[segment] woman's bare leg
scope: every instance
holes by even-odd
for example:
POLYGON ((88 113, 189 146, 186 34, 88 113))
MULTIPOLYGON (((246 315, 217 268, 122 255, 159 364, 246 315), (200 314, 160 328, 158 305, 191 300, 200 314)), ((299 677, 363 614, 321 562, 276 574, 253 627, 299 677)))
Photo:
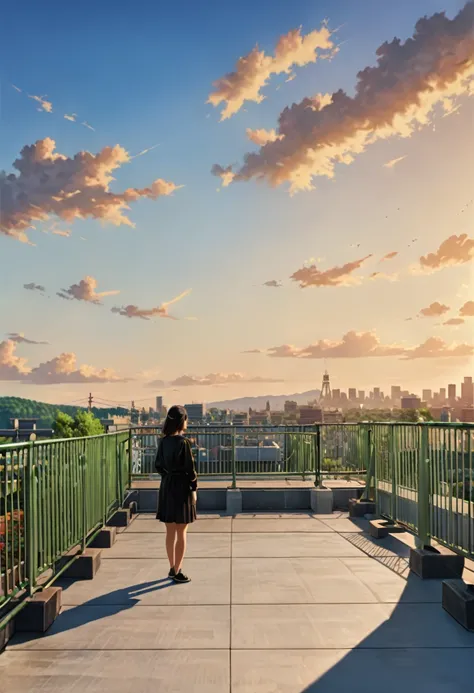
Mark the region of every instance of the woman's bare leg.
POLYGON ((186 524, 176 524, 176 534, 175 557, 175 563, 174 565, 176 573, 180 571, 185 553, 186 549, 187 527, 189 526, 186 524))
POLYGON ((170 565, 170 568, 173 568, 175 564, 175 556, 176 534, 176 528, 179 526, 174 523, 166 523, 166 550, 170 565))

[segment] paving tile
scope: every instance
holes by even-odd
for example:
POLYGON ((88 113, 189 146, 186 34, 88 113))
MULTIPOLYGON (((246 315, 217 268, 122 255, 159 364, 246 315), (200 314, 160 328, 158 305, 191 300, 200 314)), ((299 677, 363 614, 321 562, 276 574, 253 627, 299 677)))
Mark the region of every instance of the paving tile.
POLYGON ((240 519, 233 523, 232 530, 235 533, 242 533, 277 532, 281 533, 290 532, 331 532, 333 530, 322 522, 317 519, 310 517, 302 518, 280 519, 269 519, 265 518, 251 519, 240 519))
POLYGON ((336 533, 261 533, 247 534, 232 533, 232 557, 238 557, 325 557, 346 557, 363 555, 357 548, 336 533))
MULTIPOLYGON (((221 517, 216 515, 210 517, 208 516, 200 517, 193 523, 188 526, 188 533, 202 533, 206 532, 217 533, 228 533, 231 531, 232 517, 221 517)), ((149 517, 145 516, 138 516, 129 526, 126 531, 127 534, 144 533, 159 533, 164 534, 166 530, 165 524, 160 522, 153 515, 149 517)))
MULTIPOLYGON (((111 559, 124 558, 133 559, 147 557, 166 558, 165 535, 158 533, 127 533, 119 536, 113 547, 102 553, 103 559, 111 559)), ((231 537, 230 533, 219 533, 215 534, 205 533, 200 534, 196 533, 187 537, 187 547, 186 556, 192 558, 200 557, 215 558, 230 557, 230 549, 231 537)))
POLYGON ((368 557, 356 558, 268 558, 264 559, 246 558, 234 558, 232 562, 232 604, 348 603, 369 603, 422 602, 441 603, 442 581, 423 581, 412 574, 407 581, 378 562, 368 557))
POLYGON ((397 649, 363 650, 322 649, 298 652, 285 650, 233 650, 231 655, 232 667, 232 693, 339 693, 347 690, 353 693, 398 693, 404 688, 410 691, 426 691, 430 693, 459 693, 472 690, 472 660, 473 654, 471 650, 436 649, 397 649))
POLYGON ((88 651, 48 652, 30 651, 26 652, 8 651, 0 656, 0 691, 11 693, 176 693, 184 691, 191 693, 229 693, 229 651, 181 650, 177 651, 88 651))
POLYGON ((58 583, 65 588, 62 595, 62 604, 67 605, 76 605, 86 602, 103 605, 128 603, 134 599, 145 605, 230 604, 230 559, 191 559, 185 558, 184 571, 192 578, 191 584, 177 585, 166 578, 170 566, 166 559, 134 559, 129 561, 121 559, 102 561, 100 570, 92 581, 62 581, 58 583))
POLYGON ((290 513, 284 512, 280 513, 276 512, 268 512, 263 511, 259 512, 249 512, 233 515, 234 520, 267 520, 271 519, 280 521, 283 520, 296 519, 313 518, 315 517, 314 513, 305 511, 290 513))
POLYGON ((9 642, 9 651, 24 650, 110 650, 205 649, 224 649, 229 647, 230 623, 230 610, 228 606, 138 606, 132 602, 128 606, 123 604, 119 606, 80 606, 63 608, 60 615, 44 636, 39 637, 35 634, 19 633, 9 642))
POLYGON ((369 525, 369 520, 354 518, 355 519, 342 518, 338 519, 326 518, 321 522, 333 531, 347 533, 359 533, 364 531, 368 531, 369 525))
POLYGON ((474 633, 467 632, 444 611, 439 604, 353 604, 349 606, 342 604, 293 605, 237 605, 232 607, 232 644, 235 649, 265 649, 360 648, 467 647, 474 648, 474 633))

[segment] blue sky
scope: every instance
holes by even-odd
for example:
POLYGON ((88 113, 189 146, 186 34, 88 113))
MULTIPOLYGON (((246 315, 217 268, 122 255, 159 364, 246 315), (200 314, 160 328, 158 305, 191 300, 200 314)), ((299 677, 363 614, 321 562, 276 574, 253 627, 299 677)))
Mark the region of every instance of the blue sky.
MULTIPOLYGON (((340 166, 334 179, 318 177, 315 189, 290 197, 285 186, 275 188, 254 180, 223 187, 210 172, 212 165, 242 162, 244 153, 257 149, 246 137, 246 128, 275 128, 280 111, 314 93, 331 93, 341 88, 353 96, 357 72, 375 63, 375 49, 395 36, 406 41, 419 17, 443 10, 452 18, 465 3, 444 0, 335 2, 179 2, 25 3, 11 10, 4 42, 1 121, 3 134, 0 168, 9 173, 22 147, 47 137, 55 139, 57 151, 67 156, 120 144, 132 155, 159 143, 157 148, 115 170, 111 191, 147 187, 158 177, 184 186, 171 196, 132 202, 128 215, 137 227, 103 225, 94 219, 66 222, 52 218, 37 226, 46 230, 56 220, 59 228, 72 230, 71 238, 31 231, 34 247, 0 236, 4 291, 0 297, 3 332, 23 332, 30 338, 51 342, 44 346, 18 344, 16 351, 32 368, 65 352, 76 354, 78 363, 113 369, 133 382, 64 383, 48 387, 7 379, 2 384, 3 392, 53 401, 75 399, 91 388, 114 400, 153 397, 146 383, 155 376, 167 383, 185 374, 201 377, 209 373, 242 373, 246 377, 281 381, 166 389, 166 398, 180 401, 308 389, 321 381, 323 359, 278 359, 240 353, 244 350, 290 344, 302 347, 321 339, 340 340, 347 331, 375 331, 383 344, 418 345, 430 336, 439 335, 448 343, 470 341, 473 326, 467 321, 458 327, 435 326, 433 321, 405 319, 436 300, 447 304, 453 312, 472 296, 472 270, 467 262, 421 278, 407 269, 453 234, 470 233, 473 207, 459 214, 470 197, 469 175, 473 173, 467 150, 472 139, 472 99, 461 95, 459 112, 404 139, 395 136, 374 143, 349 166, 340 166), (206 103, 213 82, 234 68, 236 60, 256 46, 271 55, 280 36, 301 26, 303 35, 319 28, 326 17, 341 49, 334 58, 296 68, 293 82, 277 75, 261 90, 267 98, 261 103, 248 102, 234 117, 219 123, 220 109, 206 103), (395 282, 365 282, 361 285, 301 289, 288 277, 312 257, 324 270, 373 254, 376 259, 393 249, 400 252, 390 269, 404 277, 395 282), (137 320, 110 313, 111 306, 131 304, 150 309, 188 289, 193 292, 170 309, 171 314, 198 320, 137 320), (88 275, 98 280, 98 291, 120 290, 120 297, 105 297, 101 307, 84 301, 63 301, 54 294, 88 275), (27 94, 46 95, 53 105, 53 113, 39 112, 27 94), (49 298, 23 289, 24 282, 45 284, 49 298), (93 126, 95 132, 63 117, 73 112, 93 126), (270 278, 284 281, 281 290, 261 286, 270 278), (402 155, 407 159, 388 170, 382 164, 402 155)), ((472 366, 472 359, 444 358, 407 361, 392 358, 328 359, 335 384, 364 388, 396 382, 413 389, 459 380, 472 366)), ((374 259, 365 273, 380 270, 374 259)))

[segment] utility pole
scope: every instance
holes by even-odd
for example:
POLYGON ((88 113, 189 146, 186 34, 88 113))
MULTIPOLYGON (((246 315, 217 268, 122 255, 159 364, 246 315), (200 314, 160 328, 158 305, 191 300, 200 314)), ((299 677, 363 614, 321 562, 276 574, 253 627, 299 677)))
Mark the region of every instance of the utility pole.
POLYGON ((88 410, 90 413, 92 409, 93 397, 91 393, 89 393, 88 402, 88 410))

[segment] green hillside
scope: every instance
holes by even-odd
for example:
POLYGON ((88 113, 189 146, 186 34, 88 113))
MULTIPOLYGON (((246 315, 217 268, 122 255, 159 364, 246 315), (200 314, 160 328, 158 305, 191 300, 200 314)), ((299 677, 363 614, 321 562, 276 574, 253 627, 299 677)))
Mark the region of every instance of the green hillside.
MULTIPOLYGON (((35 417, 39 418, 38 427, 50 428, 59 410, 73 417, 78 410, 84 410, 84 407, 65 405, 57 405, 40 402, 33 400, 14 397, 0 397, 0 428, 10 428, 10 418, 26 418, 35 417)), ((120 416, 128 414, 128 410, 120 407, 116 408, 105 409, 93 407, 92 411, 95 416, 102 419, 108 415, 113 416, 120 416)))

